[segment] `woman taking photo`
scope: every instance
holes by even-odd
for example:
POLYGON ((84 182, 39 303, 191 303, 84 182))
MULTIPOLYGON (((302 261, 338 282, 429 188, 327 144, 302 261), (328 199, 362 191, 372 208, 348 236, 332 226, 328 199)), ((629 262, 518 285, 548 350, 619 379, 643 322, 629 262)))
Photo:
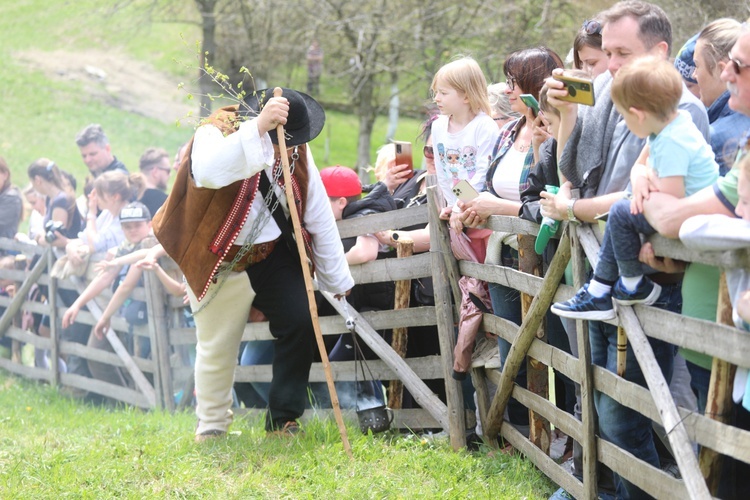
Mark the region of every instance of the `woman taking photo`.
MULTIPOLYGON (((521 94, 531 94, 539 101, 539 93, 546 78, 551 75, 553 69, 564 67, 561 58, 553 51, 545 47, 538 47, 514 52, 507 59, 503 67, 507 83, 506 91, 512 110, 522 116, 506 124, 500 132, 486 179, 486 188, 478 197, 466 203, 458 202, 463 211, 461 220, 467 227, 475 227, 486 222, 490 215, 518 216, 521 207, 520 194, 528 185, 528 176, 535 161, 532 143, 535 114, 520 98, 521 94)), ((520 295, 517 290, 491 282, 489 288, 494 314, 519 325, 522 321, 520 295)), ((499 264, 518 269, 518 248, 510 234, 500 246, 489 245, 487 263, 499 264)), ((509 422, 523 432, 528 432, 528 410, 512 398, 508 405, 509 422)), ((552 317, 548 324, 548 333, 550 344, 563 347, 567 342, 567 338, 558 319, 552 317)), ((510 350, 510 343, 498 337, 501 365, 505 361, 510 350)), ((515 380, 522 387, 526 387, 526 372, 524 363, 515 380)))

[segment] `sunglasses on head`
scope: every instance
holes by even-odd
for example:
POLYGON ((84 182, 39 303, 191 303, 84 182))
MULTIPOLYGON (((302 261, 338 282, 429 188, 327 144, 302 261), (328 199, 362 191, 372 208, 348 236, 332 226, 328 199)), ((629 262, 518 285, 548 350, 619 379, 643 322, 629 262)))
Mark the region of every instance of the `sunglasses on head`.
POLYGON ((591 35, 601 35, 602 26, 600 22, 596 20, 586 20, 582 25, 582 29, 586 34, 591 35))

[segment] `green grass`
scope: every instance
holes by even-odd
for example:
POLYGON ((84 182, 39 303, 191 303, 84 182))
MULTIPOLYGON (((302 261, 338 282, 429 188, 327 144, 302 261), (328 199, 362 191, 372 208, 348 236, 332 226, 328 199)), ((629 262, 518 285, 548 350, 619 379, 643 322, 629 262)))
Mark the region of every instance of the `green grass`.
POLYGON ((53 388, 0 373, 0 468, 0 498, 217 498, 318 498, 324 496, 339 498, 547 498, 553 490, 552 484, 525 459, 500 454, 453 452, 446 439, 429 439, 393 433, 363 436, 351 422, 347 428, 355 460, 346 457, 335 422, 313 420, 305 426, 306 435, 291 439, 267 438, 260 419, 236 419, 231 430, 242 434, 198 445, 192 442, 194 416, 186 413, 145 412, 131 409, 105 409, 88 406, 59 396, 53 388))

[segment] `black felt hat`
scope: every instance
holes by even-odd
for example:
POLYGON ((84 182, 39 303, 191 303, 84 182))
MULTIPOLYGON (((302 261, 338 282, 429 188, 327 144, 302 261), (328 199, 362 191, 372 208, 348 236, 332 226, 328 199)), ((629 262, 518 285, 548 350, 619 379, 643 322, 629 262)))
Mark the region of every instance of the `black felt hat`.
MULTIPOLYGON (((306 143, 317 137, 322 130, 325 122, 325 112, 320 104, 307 94, 286 88, 282 88, 282 96, 288 100, 290 105, 288 118, 284 128, 286 135, 286 146, 293 146, 306 143)), ((253 117, 258 115, 263 106, 273 95, 273 88, 259 90, 246 97, 240 111, 240 116, 253 117)), ((278 144, 276 129, 268 132, 273 143, 278 144)))

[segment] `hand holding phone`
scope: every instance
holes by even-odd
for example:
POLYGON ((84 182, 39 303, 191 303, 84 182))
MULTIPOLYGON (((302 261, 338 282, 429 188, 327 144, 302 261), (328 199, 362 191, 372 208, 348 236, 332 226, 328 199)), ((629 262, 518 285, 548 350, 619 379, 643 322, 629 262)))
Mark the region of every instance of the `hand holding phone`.
POLYGON ((466 202, 471 201, 479 195, 475 188, 465 179, 458 182, 452 189, 455 196, 460 200, 466 202))
POLYGON ((560 75, 553 74, 553 78, 564 83, 569 95, 563 97, 559 97, 560 100, 592 106, 594 105, 595 101, 593 81, 589 79, 572 76, 568 74, 564 73, 560 75))
POLYGON ((520 94, 520 98, 525 105, 532 110, 534 117, 538 116, 540 110, 538 101, 533 95, 529 94, 520 94))

